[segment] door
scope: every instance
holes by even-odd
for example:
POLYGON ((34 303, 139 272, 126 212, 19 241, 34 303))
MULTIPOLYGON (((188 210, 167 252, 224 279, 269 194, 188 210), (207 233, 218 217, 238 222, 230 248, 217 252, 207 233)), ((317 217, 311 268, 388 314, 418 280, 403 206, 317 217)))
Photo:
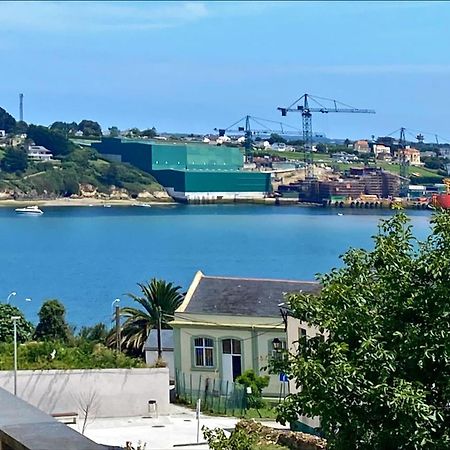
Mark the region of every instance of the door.
POLYGON ((222 368, 223 380, 225 384, 229 381, 229 384, 235 381, 236 378, 242 374, 241 345, 241 341, 237 339, 223 339, 222 342, 222 368))

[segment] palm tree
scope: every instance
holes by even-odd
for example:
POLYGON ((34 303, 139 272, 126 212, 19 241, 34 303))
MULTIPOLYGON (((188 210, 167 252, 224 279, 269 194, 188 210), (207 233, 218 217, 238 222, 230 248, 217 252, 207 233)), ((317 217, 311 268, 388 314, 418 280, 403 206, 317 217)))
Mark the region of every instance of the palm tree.
POLYGON ((161 358, 161 328, 170 328, 168 322, 173 319, 173 315, 175 311, 181 304, 184 298, 183 294, 179 292, 181 288, 165 281, 154 278, 148 283, 144 284, 138 283, 141 291, 141 297, 133 294, 128 294, 133 300, 139 304, 142 308, 127 307, 121 308, 120 312, 121 316, 127 318, 121 327, 122 343, 129 350, 142 354, 145 342, 152 328, 157 328, 158 334, 158 357, 161 358))

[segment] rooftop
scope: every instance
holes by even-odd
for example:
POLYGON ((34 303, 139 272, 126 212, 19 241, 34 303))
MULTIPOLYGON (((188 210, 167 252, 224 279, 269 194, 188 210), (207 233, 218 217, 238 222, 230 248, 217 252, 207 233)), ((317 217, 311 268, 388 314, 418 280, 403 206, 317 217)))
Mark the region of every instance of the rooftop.
POLYGON ((320 289, 320 284, 312 281, 302 281, 269 279, 208 276, 199 271, 196 275, 186 296, 185 300, 177 312, 200 314, 234 315, 258 317, 280 317, 279 304, 284 302, 284 294, 295 292, 317 293, 320 289))

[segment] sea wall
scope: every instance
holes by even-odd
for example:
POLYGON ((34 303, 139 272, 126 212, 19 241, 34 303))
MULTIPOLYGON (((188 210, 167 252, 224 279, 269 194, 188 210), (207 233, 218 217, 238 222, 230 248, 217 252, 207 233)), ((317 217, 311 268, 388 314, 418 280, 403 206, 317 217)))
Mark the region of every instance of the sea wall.
MULTIPOLYGON (((83 410, 89 405, 91 417, 120 417, 144 415, 148 413, 148 400, 156 400, 159 414, 169 414, 169 370, 165 368, 144 368, 142 369, 105 369, 18 371, 17 380, 17 395, 32 405, 49 414, 60 413, 77 412, 80 416, 84 416, 83 410)), ((0 387, 13 393, 14 379, 14 371, 0 371, 0 387)))

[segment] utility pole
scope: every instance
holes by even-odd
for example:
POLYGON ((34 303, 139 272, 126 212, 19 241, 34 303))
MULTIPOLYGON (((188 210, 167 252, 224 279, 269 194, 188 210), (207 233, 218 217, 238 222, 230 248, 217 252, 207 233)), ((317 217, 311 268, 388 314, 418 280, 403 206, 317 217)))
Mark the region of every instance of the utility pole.
POLYGON ((120 331, 120 307, 117 305, 116 304, 115 311, 115 315, 116 335, 116 350, 118 353, 121 351, 121 347, 120 338, 121 340, 120 331))
POLYGON ((157 333, 158 357, 158 360, 162 359, 162 353, 161 334, 161 330, 162 326, 161 321, 161 307, 159 306, 157 307, 158 313, 157 333))
POLYGON ((17 322, 20 318, 20 316, 12 316, 11 319, 13 321, 14 347, 14 385, 13 392, 16 397, 17 394, 17 372, 18 368, 17 357, 17 322))

